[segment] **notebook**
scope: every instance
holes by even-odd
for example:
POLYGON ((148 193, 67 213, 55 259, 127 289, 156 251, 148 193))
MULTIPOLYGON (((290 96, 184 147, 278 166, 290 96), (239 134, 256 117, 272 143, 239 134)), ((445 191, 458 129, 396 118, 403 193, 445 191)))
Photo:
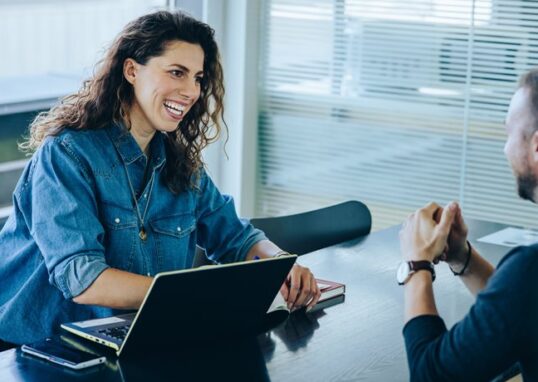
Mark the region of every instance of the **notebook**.
POLYGON ((169 348, 207 341, 231 340, 239 336, 255 335, 267 329, 266 312, 296 260, 297 256, 291 255, 260 260, 221 265, 206 266, 193 269, 161 273, 156 275, 139 310, 135 313, 62 324, 62 328, 72 333, 115 349, 119 357, 139 354, 149 350, 155 351, 159 348, 169 348))
POLYGON ((320 287, 321 296, 318 303, 331 298, 341 295, 345 294, 345 284, 340 283, 328 280, 316 279, 319 289, 320 287))
MULTIPOLYGON (((316 281, 320 289, 321 295, 315 307, 308 311, 317 311, 344 302, 345 298, 345 284, 316 278, 316 281)), ((290 313, 289 309, 287 308, 287 304, 282 295, 278 293, 269 308, 267 313, 276 315, 277 312, 284 311, 290 313)), ((277 314, 283 314, 282 312, 277 314)))

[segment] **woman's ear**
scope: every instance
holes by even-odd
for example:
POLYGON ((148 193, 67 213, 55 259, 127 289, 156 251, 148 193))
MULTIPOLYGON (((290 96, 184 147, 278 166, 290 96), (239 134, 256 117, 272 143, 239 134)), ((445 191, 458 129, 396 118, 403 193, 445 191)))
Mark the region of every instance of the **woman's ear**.
POLYGON ((127 58, 124 62, 123 67, 123 74, 125 78, 130 84, 134 85, 136 78, 138 66, 137 62, 131 58, 127 58))

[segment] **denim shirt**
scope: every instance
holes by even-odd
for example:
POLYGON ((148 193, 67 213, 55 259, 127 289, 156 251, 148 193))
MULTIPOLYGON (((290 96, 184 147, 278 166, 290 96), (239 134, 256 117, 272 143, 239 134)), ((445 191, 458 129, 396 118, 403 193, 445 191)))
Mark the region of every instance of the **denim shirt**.
POLYGON ((109 308, 73 303, 72 298, 82 293, 106 269, 111 267, 139 274, 152 276, 159 272, 191 268, 197 244, 204 248, 210 258, 217 262, 241 262, 255 243, 265 238, 264 234, 237 216, 232 198, 221 194, 204 170, 200 172, 196 187, 177 195, 170 192, 165 183, 163 170, 166 159, 164 136, 157 132, 150 144, 151 153, 146 184, 143 185, 147 159, 132 136, 123 126, 113 124, 105 129, 78 131, 67 129, 57 137, 48 137, 27 165, 16 187, 13 197, 14 210, 0 233, 0 339, 18 344, 34 341, 58 332, 60 323, 114 315, 120 312, 109 308), (129 181, 135 193, 147 236, 146 241, 140 238, 141 223, 136 211, 129 181))

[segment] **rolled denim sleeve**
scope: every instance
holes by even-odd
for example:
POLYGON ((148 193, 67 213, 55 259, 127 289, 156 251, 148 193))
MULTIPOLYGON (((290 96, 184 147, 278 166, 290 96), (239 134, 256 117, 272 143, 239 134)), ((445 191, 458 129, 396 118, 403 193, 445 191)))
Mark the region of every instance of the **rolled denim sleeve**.
POLYGON ((99 275, 107 268, 102 241, 104 230, 98 218, 96 198, 88 170, 70 147, 68 138, 64 137, 48 138, 33 159, 31 170, 16 195, 20 203, 29 206, 24 217, 43 258, 48 271, 50 284, 58 288, 66 299, 70 299, 78 295, 88 288, 99 275))
POLYGON ((206 249, 209 258, 214 261, 224 263, 243 261, 253 245, 266 238, 263 232, 253 227, 247 219, 240 219, 237 215, 232 196, 222 195, 206 173, 201 173, 197 201, 197 244, 206 249))
POLYGON ((93 282, 103 271, 109 267, 104 261, 102 257, 98 255, 89 255, 79 254, 61 264, 57 265, 50 277, 49 282, 59 288, 65 298, 69 299, 79 295, 90 286, 93 282))

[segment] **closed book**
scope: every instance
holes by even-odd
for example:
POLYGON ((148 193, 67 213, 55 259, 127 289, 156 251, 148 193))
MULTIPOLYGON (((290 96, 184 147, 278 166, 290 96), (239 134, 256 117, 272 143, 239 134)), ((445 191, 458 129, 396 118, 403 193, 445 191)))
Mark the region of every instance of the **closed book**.
POLYGON ((318 302, 312 309, 307 312, 310 313, 314 313, 318 311, 321 311, 334 305, 340 304, 344 302, 345 300, 345 294, 340 294, 340 295, 319 301, 318 302))
MULTIPOLYGON (((323 301, 331 299, 338 296, 344 295, 345 291, 345 285, 337 282, 319 279, 316 279, 319 289, 320 287, 321 295, 318 304, 323 301)), ((280 312, 285 311, 289 312, 286 302, 283 297, 279 291, 276 296, 273 302, 266 313, 280 312)), ((338 300, 339 302, 343 302, 343 298, 342 300, 338 300)))
POLYGON ((341 295, 345 294, 345 285, 337 282, 320 279, 316 279, 319 289, 320 287, 321 296, 319 302, 341 295))

